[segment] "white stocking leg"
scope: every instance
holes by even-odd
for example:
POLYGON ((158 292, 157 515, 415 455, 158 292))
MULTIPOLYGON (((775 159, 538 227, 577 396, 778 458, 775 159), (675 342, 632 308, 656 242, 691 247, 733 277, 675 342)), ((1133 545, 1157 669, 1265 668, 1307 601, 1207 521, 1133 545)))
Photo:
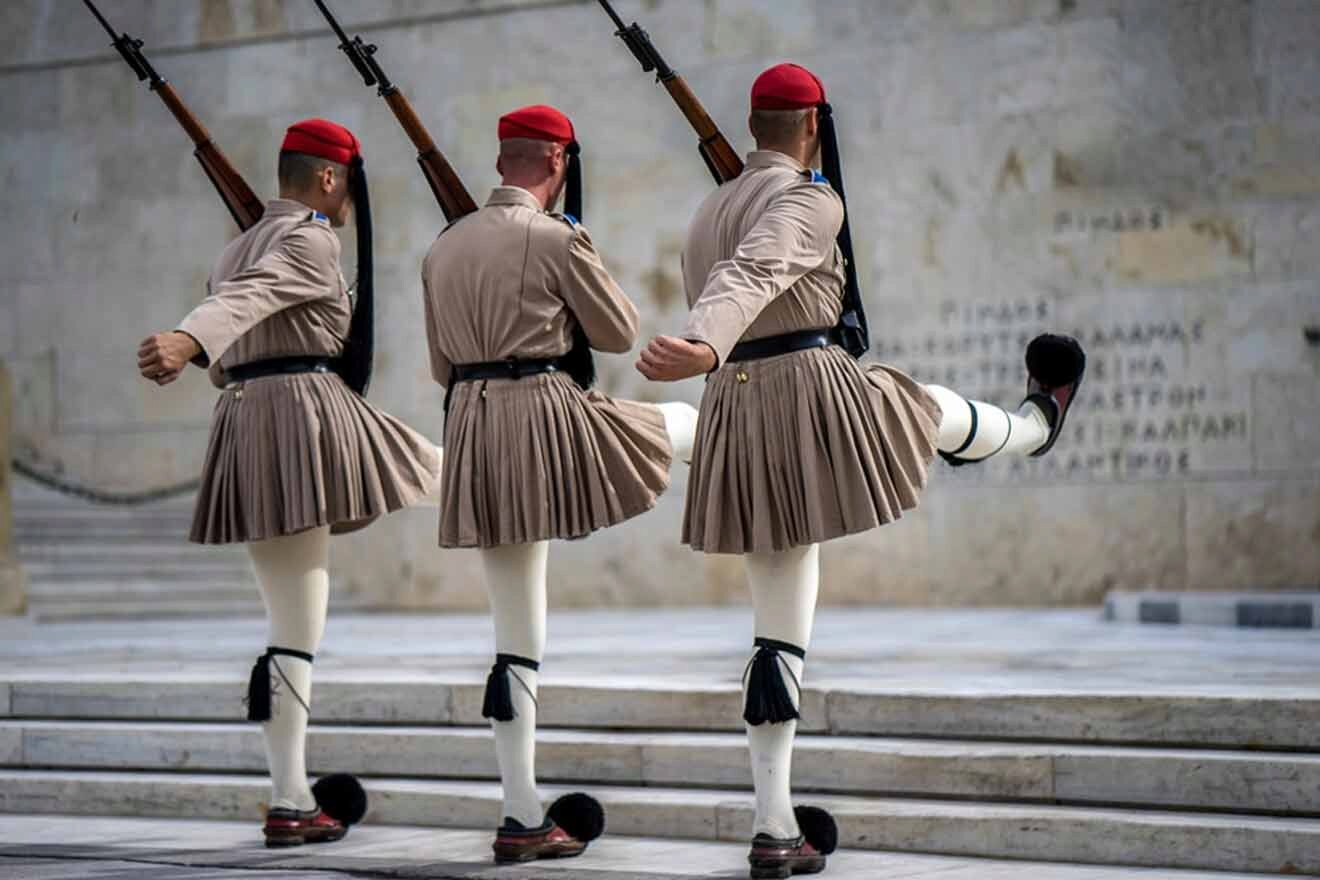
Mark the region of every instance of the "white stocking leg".
POLYGON ((698 417, 698 411, 689 404, 681 402, 656 404, 664 416, 666 430, 669 436, 675 462, 690 462, 695 437, 698 417))
MULTIPOLYGON (((268 613, 268 645, 315 654, 325 628, 328 597, 328 525, 292 535, 247 544, 268 613)), ((296 657, 278 655, 271 658, 271 718, 262 724, 273 788, 271 806, 308 811, 316 806, 308 783, 305 756, 305 744, 311 695, 312 664, 296 657)))
POLYGON ((442 483, 443 465, 443 447, 437 444, 435 446, 437 455, 439 459, 440 466, 435 479, 428 490, 426 497, 427 499, 438 503, 440 499, 440 491, 442 483))
POLYGON ((960 458, 974 461, 1002 453, 1026 455, 1044 445, 1049 435, 1049 426, 1040 408, 1033 403, 1027 402, 1014 414, 994 405, 966 399, 944 386, 927 385, 925 389, 935 397, 942 410, 937 446, 943 452, 956 454, 960 458))
MULTIPOLYGON (((494 620, 497 652, 517 655, 537 662, 541 660, 545 642, 547 541, 482 549, 481 556, 494 620)), ((511 664, 508 669, 510 695, 515 715, 513 720, 504 722, 491 720, 503 790, 503 816, 515 819, 527 828, 539 827, 543 817, 535 776, 535 750, 537 671, 511 664)))
MULTIPOLYGON (((748 554, 746 562, 754 609, 755 636, 791 643, 804 650, 808 647, 814 616, 819 580, 819 546, 814 544, 777 553, 748 554)), ((779 839, 796 838, 800 833, 793 811, 790 790, 791 758, 796 721, 746 725, 756 800, 756 813, 753 834, 763 833, 779 839)), ((794 679, 801 683, 804 660, 786 652, 779 652, 780 660, 793 674, 783 676, 789 693, 796 705, 799 697, 794 679)))

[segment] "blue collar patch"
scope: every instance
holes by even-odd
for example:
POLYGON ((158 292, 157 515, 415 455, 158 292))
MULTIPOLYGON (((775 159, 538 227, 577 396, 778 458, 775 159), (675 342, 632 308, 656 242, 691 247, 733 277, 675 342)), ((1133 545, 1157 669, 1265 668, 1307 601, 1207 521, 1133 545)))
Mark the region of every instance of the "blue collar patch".
POLYGON ((318 221, 324 223, 329 224, 329 218, 324 214, 318 211, 313 211, 311 218, 314 221, 318 221))
POLYGON ((829 183, 828 179, 818 171, 813 169, 811 171, 811 183, 824 184, 828 185, 829 183))
POLYGON ((561 215, 571 226, 575 226, 579 224, 579 220, 573 215, 563 211, 561 215))

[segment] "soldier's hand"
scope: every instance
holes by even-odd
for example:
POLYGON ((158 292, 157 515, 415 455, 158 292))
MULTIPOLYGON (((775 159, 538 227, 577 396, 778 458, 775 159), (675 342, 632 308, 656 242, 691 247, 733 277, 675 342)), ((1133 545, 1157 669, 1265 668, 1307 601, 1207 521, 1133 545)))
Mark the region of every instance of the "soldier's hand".
POLYGON ((200 346, 191 335, 178 331, 153 334, 142 341, 138 351, 138 364, 141 375, 163 386, 176 380, 188 364, 201 350, 200 346))
POLYGON ((708 373, 717 366, 717 358, 713 349, 705 342, 693 342, 673 336, 657 336, 647 345, 636 364, 636 368, 649 379, 655 381, 677 381, 708 373))

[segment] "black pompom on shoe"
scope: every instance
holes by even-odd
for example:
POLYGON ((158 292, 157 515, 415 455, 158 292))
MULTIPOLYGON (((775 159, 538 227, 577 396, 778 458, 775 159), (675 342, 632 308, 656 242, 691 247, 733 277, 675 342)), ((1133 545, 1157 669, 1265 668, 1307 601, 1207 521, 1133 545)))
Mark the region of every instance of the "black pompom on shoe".
POLYGON ((799 806, 794 808, 794 813, 801 832, 809 844, 823 855, 828 855, 836 850, 838 841, 838 828, 836 822, 830 813, 822 808, 811 806, 799 806))
POLYGON ((366 814, 368 806, 367 794, 358 779, 351 774, 339 773, 324 776, 313 785, 312 793, 321 810, 347 827, 359 823, 366 814))
POLYGON ((546 816, 575 839, 587 843, 599 838, 605 830, 605 814, 602 805, 594 798, 584 793, 576 792, 561 797, 554 801, 547 811, 546 816))
POLYGON ((1029 454, 1034 457, 1042 456, 1051 450, 1061 432, 1067 414, 1076 397, 1085 371, 1086 357, 1081 345, 1073 337, 1055 334, 1043 334, 1033 339, 1026 351, 1026 364, 1029 375, 1026 402, 1035 403, 1044 413, 1050 428, 1050 433, 1045 443, 1029 454))

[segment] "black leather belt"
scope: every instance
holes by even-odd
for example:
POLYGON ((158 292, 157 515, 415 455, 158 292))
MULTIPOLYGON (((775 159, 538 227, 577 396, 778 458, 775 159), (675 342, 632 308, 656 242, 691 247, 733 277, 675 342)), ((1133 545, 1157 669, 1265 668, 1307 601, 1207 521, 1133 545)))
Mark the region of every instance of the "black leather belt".
POLYGON ((839 343, 837 331, 832 328, 826 329, 799 331, 746 341, 734 346, 726 362, 735 362, 761 359, 813 348, 822 348, 839 343))
POLYGON ((311 356, 293 356, 259 360, 227 368, 223 371, 228 381, 245 381, 268 376, 314 372, 323 373, 332 371, 331 359, 327 357, 311 356))
POLYGON ((557 372, 563 369, 562 358, 536 359, 524 359, 510 358, 502 361, 498 361, 451 365, 450 383, 488 379, 518 379, 528 376, 557 372))

